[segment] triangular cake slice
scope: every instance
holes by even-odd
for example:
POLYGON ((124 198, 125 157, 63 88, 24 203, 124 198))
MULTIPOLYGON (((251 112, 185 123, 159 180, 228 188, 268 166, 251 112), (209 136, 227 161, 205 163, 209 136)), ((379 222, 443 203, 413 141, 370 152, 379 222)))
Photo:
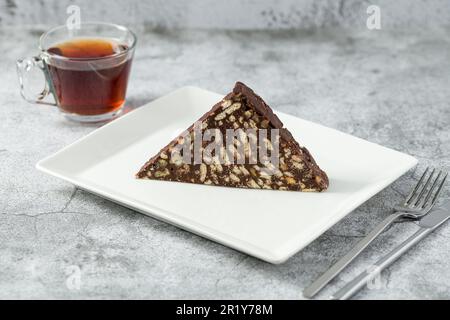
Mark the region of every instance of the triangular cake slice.
POLYGON ((269 106, 247 86, 237 81, 232 93, 228 95, 182 134, 171 142, 145 164, 136 175, 139 179, 146 179, 170 181, 243 188, 301 191, 322 191, 328 188, 328 178, 325 172, 321 170, 307 149, 300 146, 269 106), (229 143, 224 141, 229 137, 234 140, 229 143))

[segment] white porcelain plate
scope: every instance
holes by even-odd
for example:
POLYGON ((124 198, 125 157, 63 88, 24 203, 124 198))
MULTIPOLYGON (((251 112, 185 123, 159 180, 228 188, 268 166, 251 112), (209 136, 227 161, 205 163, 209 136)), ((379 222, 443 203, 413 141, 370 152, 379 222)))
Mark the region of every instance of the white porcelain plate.
POLYGON ((194 87, 184 87, 152 102, 94 131, 90 134, 38 163, 37 169, 75 184, 81 188, 143 213, 272 263, 282 263, 312 241, 358 206, 387 186, 417 163, 416 159, 408 155, 383 147, 335 130, 279 112, 277 114, 300 144, 307 146, 321 168, 326 171, 330 179, 330 188, 324 193, 309 193, 263 190, 252 190, 135 179, 134 175, 147 160, 218 102, 224 96, 194 87))

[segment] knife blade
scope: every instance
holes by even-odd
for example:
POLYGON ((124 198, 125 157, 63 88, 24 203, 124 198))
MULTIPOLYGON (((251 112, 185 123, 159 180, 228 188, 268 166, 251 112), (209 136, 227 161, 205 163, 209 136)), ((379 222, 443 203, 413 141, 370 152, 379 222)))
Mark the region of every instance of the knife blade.
POLYGON ((383 270, 395 261, 408 250, 450 218, 450 199, 448 199, 441 205, 419 220, 418 224, 420 228, 415 233, 389 253, 377 261, 370 270, 364 271, 338 291, 333 295, 330 298, 334 300, 344 300, 350 298, 383 270))
POLYGON ((418 225, 423 228, 432 228, 433 230, 438 227, 448 219, 450 218, 450 199, 447 199, 440 205, 435 209, 431 211, 428 215, 426 215, 423 217, 418 221, 418 225))

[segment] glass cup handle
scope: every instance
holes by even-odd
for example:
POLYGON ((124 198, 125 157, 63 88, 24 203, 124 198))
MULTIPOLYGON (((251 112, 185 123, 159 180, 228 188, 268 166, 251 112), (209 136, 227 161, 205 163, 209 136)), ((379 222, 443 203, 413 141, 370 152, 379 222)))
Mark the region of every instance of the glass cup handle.
POLYGON ((57 106, 56 101, 52 102, 42 100, 51 93, 52 93, 49 87, 48 80, 43 58, 39 56, 29 58, 21 59, 17 60, 16 64, 18 77, 19 78, 20 92, 23 98, 27 101, 31 103, 43 104, 46 105, 57 106), (37 94, 33 96, 29 96, 26 91, 25 82, 29 72, 35 68, 39 68, 44 74, 46 80, 43 90, 37 94))

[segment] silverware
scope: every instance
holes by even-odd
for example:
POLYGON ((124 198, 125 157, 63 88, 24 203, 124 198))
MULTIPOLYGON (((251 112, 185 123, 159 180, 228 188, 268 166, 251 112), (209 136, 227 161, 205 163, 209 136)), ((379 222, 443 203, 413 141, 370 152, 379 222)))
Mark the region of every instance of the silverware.
POLYGON ((428 213, 434 206, 439 195, 442 190, 447 174, 441 171, 435 177, 436 169, 432 170, 431 174, 428 175, 430 169, 428 166, 425 171, 415 186, 403 202, 394 207, 394 212, 377 225, 374 229, 361 240, 344 256, 307 288, 303 292, 303 296, 307 298, 311 298, 316 294, 327 284, 333 279, 350 263, 380 234, 385 230, 393 223, 401 218, 417 219, 422 217, 428 213), (439 182, 440 176, 444 176, 440 183, 439 182), (428 188, 432 180, 431 188, 428 188), (436 187, 439 187, 435 193, 436 187))
POLYGON ((388 254, 376 262, 370 270, 364 271, 332 296, 331 299, 340 300, 344 300, 350 298, 383 270, 391 264, 409 249, 420 241, 450 218, 450 200, 447 200, 442 207, 434 210, 429 214, 419 220, 420 229, 388 254))

